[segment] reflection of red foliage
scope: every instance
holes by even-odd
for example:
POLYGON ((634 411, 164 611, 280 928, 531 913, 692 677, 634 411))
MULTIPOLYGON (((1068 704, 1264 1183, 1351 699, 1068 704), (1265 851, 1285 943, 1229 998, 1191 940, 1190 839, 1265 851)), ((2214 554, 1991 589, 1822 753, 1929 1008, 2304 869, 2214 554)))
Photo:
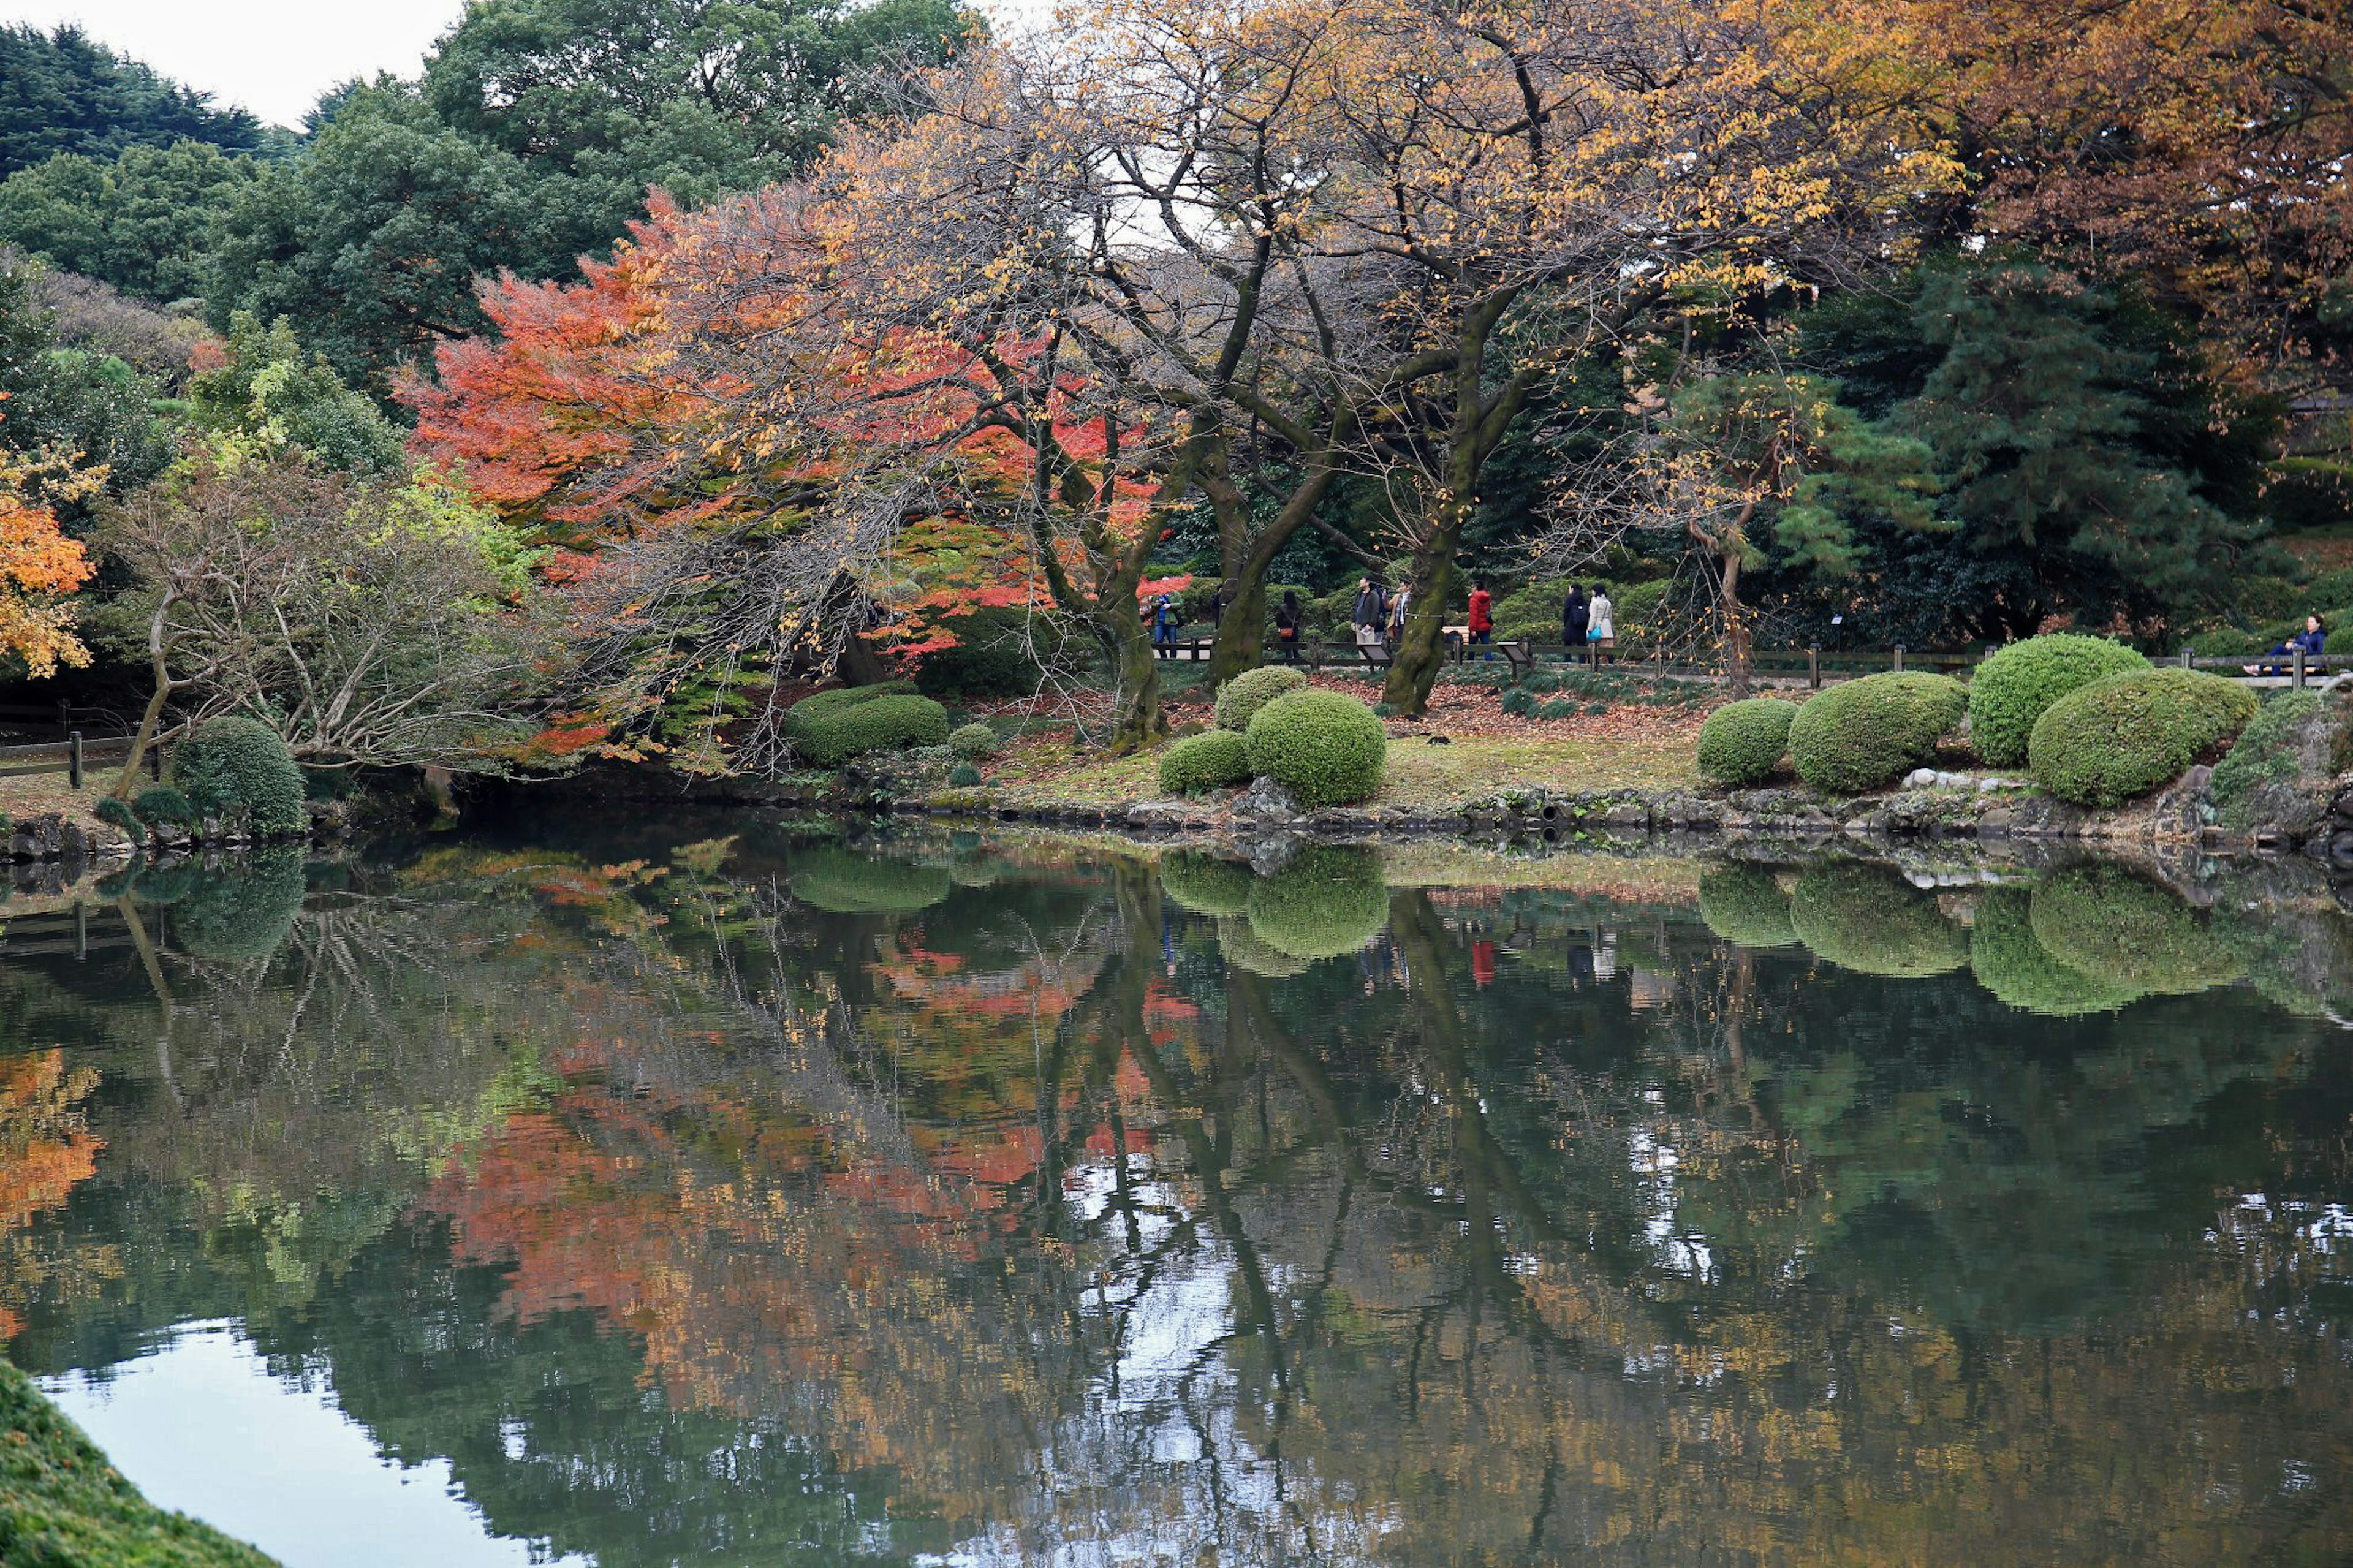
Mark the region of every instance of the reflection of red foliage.
POLYGON ((1472 966, 1475 985, 1482 988, 1493 981, 1497 973, 1497 945, 1490 939, 1474 941, 1472 946, 1472 966))

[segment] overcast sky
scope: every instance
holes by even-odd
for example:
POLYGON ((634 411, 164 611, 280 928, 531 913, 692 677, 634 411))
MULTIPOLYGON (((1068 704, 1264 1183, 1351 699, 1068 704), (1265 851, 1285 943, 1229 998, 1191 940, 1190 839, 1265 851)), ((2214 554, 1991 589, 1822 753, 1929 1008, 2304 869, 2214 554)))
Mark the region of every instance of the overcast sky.
MULTIPOLYGON (((461 15, 464 0, 0 0, 0 22, 49 26, 73 21, 100 42, 214 96, 221 103, 245 106, 265 121, 293 128, 325 89, 345 80, 386 70, 413 77, 430 46, 461 15)), ((1043 14, 1050 0, 1003 0, 982 8, 1003 15, 1043 14)))

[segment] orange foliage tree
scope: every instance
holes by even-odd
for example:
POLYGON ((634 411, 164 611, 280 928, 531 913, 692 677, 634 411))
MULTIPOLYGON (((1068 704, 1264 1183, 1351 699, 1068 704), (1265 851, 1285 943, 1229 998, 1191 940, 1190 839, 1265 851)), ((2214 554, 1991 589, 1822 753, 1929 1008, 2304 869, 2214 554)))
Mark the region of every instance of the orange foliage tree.
POLYGON ((46 679, 61 664, 78 668, 88 665, 90 655, 74 634, 74 613, 65 599, 88 581, 91 569, 82 544, 64 535, 53 506, 94 493, 106 477, 104 468, 78 468, 70 458, 48 453, 17 454, 0 449, 0 652, 22 661, 31 679, 46 679))

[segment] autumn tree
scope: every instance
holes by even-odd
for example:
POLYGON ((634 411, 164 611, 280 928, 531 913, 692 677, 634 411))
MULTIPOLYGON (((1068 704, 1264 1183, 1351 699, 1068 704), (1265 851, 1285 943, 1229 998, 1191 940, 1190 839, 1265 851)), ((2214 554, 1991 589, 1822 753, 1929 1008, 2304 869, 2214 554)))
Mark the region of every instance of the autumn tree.
POLYGON ((79 668, 90 663, 90 653, 75 634, 75 613, 67 597, 87 582, 92 570, 81 542, 63 535, 54 507, 94 493, 104 479, 103 469, 78 468, 69 458, 47 452, 26 457, 0 447, 0 651, 32 679, 45 679, 61 665, 79 668))

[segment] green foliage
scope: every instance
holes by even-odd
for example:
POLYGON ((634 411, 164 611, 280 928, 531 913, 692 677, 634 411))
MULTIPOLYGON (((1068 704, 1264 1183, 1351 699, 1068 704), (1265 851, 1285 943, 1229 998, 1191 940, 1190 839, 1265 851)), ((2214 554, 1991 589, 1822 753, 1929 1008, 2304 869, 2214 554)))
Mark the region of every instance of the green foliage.
POLYGON ((1243 914, 1256 879, 1249 866, 1194 851, 1174 851, 1162 858, 1158 871, 1165 894, 1175 902, 1192 911, 1211 917, 1227 917, 1243 914))
POLYGON ((248 717, 228 716, 207 721, 177 747, 172 759, 173 780, 192 800, 243 820, 249 832, 259 837, 280 837, 302 832, 307 825, 302 778, 277 731, 248 717))
POLYGON ((2263 701, 2229 752, 2213 769, 2210 789, 2220 826, 2233 832, 2251 833, 2267 826, 2266 818, 2280 805, 2280 792, 2296 789, 2322 795, 2344 763, 2348 734, 2343 702, 2310 689, 2282 691, 2263 701))
POLYGON ((1884 786, 1928 759, 1941 738, 1959 722, 1968 703, 1966 689, 1949 677, 1910 671, 1871 676, 1831 686, 1806 702, 1789 725, 1788 753, 1798 774, 1810 785, 1834 794, 1855 794, 1884 786))
POLYGON ((2143 994, 2136 987, 2070 967, 2051 955, 2033 933, 2030 891, 2020 888, 2003 887, 1989 889, 1978 901, 1969 937, 1969 957, 1973 974, 1980 984, 2007 1005, 2039 1016, 2062 1017, 2116 1011, 2143 994))
POLYGON ((140 822, 151 828, 190 827, 198 822, 198 814, 194 804, 183 791, 169 785, 158 784, 142 791, 132 803, 132 809, 140 822))
MULTIPOLYGON (((60 345, 55 314, 42 304, 37 268, 0 252, 0 451, 76 453, 89 465, 105 465, 107 493, 120 496, 163 472, 172 455, 171 432, 154 412, 157 385, 118 359, 60 345)), ((69 502, 58 513, 77 535, 88 506, 69 502)))
POLYGON ((1267 666, 1240 673, 1218 690, 1215 706, 1215 721, 1219 729, 1240 733, 1248 731, 1250 721, 1261 707, 1280 695, 1308 686, 1306 676, 1298 669, 1279 666, 1267 666))
POLYGON ((1265 703, 1250 720, 1246 734, 1250 774, 1271 776, 1290 790, 1302 805, 1313 807, 1348 805, 1369 799, 1380 787, 1386 758, 1386 734, 1380 721, 1363 702, 1347 695, 1311 688, 1286 692, 1265 703))
POLYGON ((116 827, 134 838, 142 837, 144 831, 142 822, 130 805, 111 795, 100 799, 93 808, 93 815, 100 820, 116 827))
POLYGON ((857 706, 889 696, 915 694, 913 682, 902 679, 879 682, 861 686, 835 688, 815 693, 792 706, 785 715, 784 727, 788 737, 798 739, 813 732, 818 725, 857 706))
POLYGON ((791 859, 787 886, 797 898, 817 909, 834 913, 903 913, 920 910, 946 899, 952 889, 952 879, 945 868, 859 854, 829 844, 795 852, 791 859))
POLYGON ((2114 676, 2068 694, 2047 709, 2033 726, 2028 752, 2035 782, 2051 795, 2080 805, 2108 808, 2153 792, 2237 734, 2254 715, 2258 703, 2253 694, 2236 683, 2211 674, 2168 668, 2114 676))
POLYGON ((227 358, 219 368, 195 376, 189 389, 196 425, 229 438, 238 450, 264 456, 292 448, 331 469, 378 472, 394 468, 403 458, 404 436, 365 396, 350 389, 322 356, 305 353, 284 315, 266 328, 253 314, 238 311, 229 320, 227 358))
POLYGON ((16 1568, 271 1568, 262 1554, 185 1516, 164 1511, 149 1503, 77 1426, 58 1411, 17 1368, 0 1362, 0 1429, 9 1439, 0 1445, 0 1561, 16 1568))
POLYGON ((942 628, 956 637, 955 646, 924 655, 913 676, 919 691, 927 696, 979 699, 1026 697, 1038 690, 1043 671, 1032 649, 1033 636, 1050 650, 1060 645, 1050 624, 1041 618, 1033 625, 1031 617, 1018 609, 990 607, 945 621, 942 628))
POLYGON ((960 759, 974 761, 993 755, 997 751, 999 742, 996 732, 987 724, 974 722, 956 727, 947 737, 947 745, 960 759))
POLYGON ((1933 898, 1912 886, 1892 869, 1850 862, 1832 862, 1810 868, 1800 877, 1789 904, 1789 921, 1799 940, 1816 954, 1841 967, 1869 974, 1908 978, 1940 973, 1960 967, 1968 958, 1968 933, 1940 912, 1933 898))
POLYGON ((2137 651, 2109 639, 2070 634, 2053 634, 2028 638, 2007 646, 1982 662, 1971 677, 1968 700, 1972 750, 1987 763, 2003 767, 2021 766, 2027 761, 2029 742, 2035 721, 2058 699, 2108 676, 2149 668, 2147 660, 2137 651))
POLYGON ((100 281, 133 297, 163 304, 202 294, 213 228, 259 165, 198 142, 184 141, 166 147, 134 146, 111 162, 65 153, 11 175, 0 186, 0 238, 59 269, 100 281))
POLYGON ((971 788, 979 786, 983 782, 983 776, 978 769, 969 761, 959 761, 951 771, 946 781, 949 786, 958 788, 971 788))
MULTIPOLYGON (((950 732, 946 710, 935 700, 916 695, 885 694, 842 707, 813 721, 804 721, 802 731, 792 739, 795 755, 812 767, 833 769, 852 758, 881 751, 944 744, 950 732)), ((798 715, 806 702, 791 710, 798 715)))
POLYGON ((1246 784, 1253 777, 1246 737, 1227 729, 1215 729, 1174 742, 1163 750, 1158 762, 1158 785, 1164 795, 1192 795, 1218 788, 1246 784))
POLYGON ((1697 763, 1703 774, 1717 783, 1736 787, 1761 784, 1775 774, 1788 749, 1790 727, 1799 710, 1797 704, 1778 699, 1757 698, 1730 703, 1713 711, 1703 724, 1697 742, 1697 763))
POLYGON ((2057 963, 2111 985, 2155 994, 2189 994, 2237 978, 2243 971, 2231 948, 2210 931, 2202 916, 2168 890, 2113 865, 2092 865, 2068 868, 2045 879, 2034 889, 2031 915, 2033 936, 2057 963))
POLYGON ((62 153, 110 159, 132 147, 164 147, 188 139, 234 150, 252 150, 263 144, 263 128, 243 109, 216 109, 206 94, 175 82, 91 39, 77 26, 61 26, 47 34, 31 26, 16 25, 0 30, 0 177, 62 153))
POLYGON ((1364 847, 1324 846, 1303 849, 1273 875, 1256 879, 1246 903, 1250 929, 1260 940, 1280 953, 1297 959, 1317 960, 1356 952, 1380 934, 1388 921, 1388 898, 1377 854, 1364 847))
POLYGON ((1699 884, 1699 910, 1703 922, 1717 936, 1740 947, 1773 948, 1798 944, 1799 938, 1790 920, 1790 898, 1781 890, 1771 872, 1761 867, 1736 864, 1711 868, 1702 873, 1699 884))
POLYGON ((270 956, 283 944, 301 911, 307 890, 304 853, 298 849, 281 847, 258 850, 225 868, 197 873, 174 906, 171 929, 179 945, 193 957, 215 963, 247 963, 270 956))

